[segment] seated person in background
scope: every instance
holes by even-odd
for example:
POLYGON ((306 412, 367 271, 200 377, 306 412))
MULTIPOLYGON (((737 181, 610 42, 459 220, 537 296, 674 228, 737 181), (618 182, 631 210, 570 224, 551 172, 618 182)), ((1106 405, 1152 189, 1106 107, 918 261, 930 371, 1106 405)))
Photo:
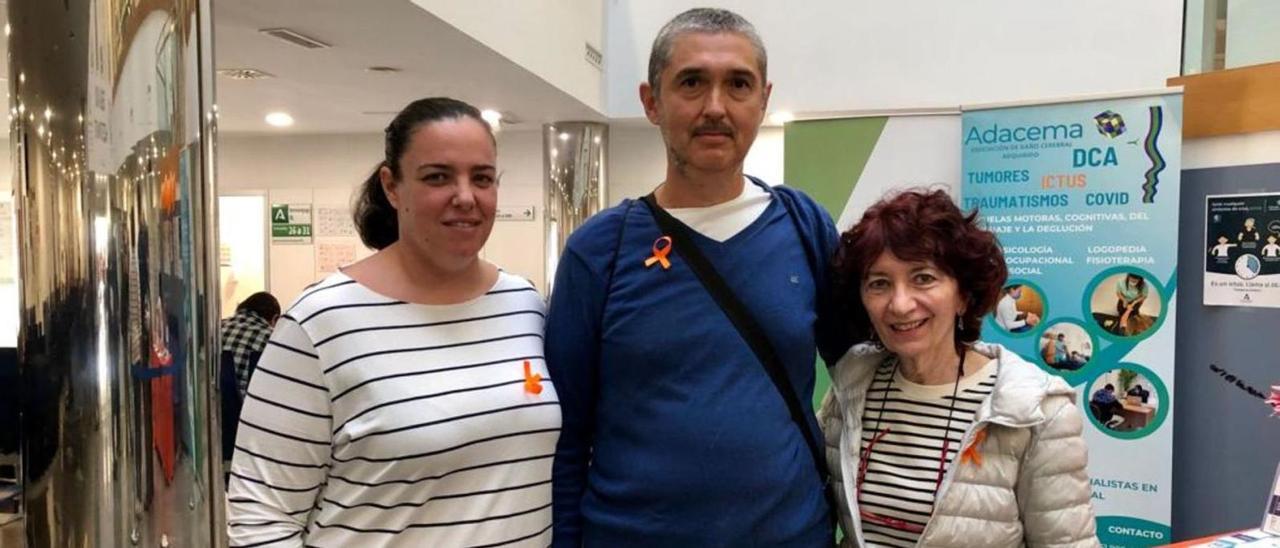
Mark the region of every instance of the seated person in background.
POLYGON ((224 476, 230 469, 230 462, 238 429, 239 418, 250 377, 269 340, 274 326, 281 313, 281 307, 277 299, 269 292, 258 292, 251 295, 238 304, 234 315, 220 321, 221 354, 220 369, 222 428, 222 452, 225 463, 224 476))
POLYGON ((1016 301, 1022 297, 1022 284, 1013 284, 1004 289, 1004 294, 997 304, 996 321, 998 325, 1013 333, 1020 333, 1029 330, 1039 323, 1040 318, 1034 313, 1019 311, 1016 306, 1016 301))
POLYGON ((238 384, 238 398, 243 399, 253 367, 251 356, 260 355, 268 342, 275 324, 281 313, 281 307, 277 299, 268 292, 258 292, 251 295, 239 304, 234 315, 221 321, 220 330, 223 351, 231 353, 238 384))
POLYGON ((1126 396, 1131 396, 1140 399, 1141 403, 1146 404, 1149 398, 1150 392, 1142 387, 1140 384, 1136 384, 1126 392, 1126 396))
POLYGON ((1113 384, 1108 383, 1092 395, 1090 401, 1090 407, 1096 418, 1109 428, 1114 429, 1123 423, 1124 419, 1116 414, 1123 410, 1123 406, 1116 397, 1115 392, 1115 388, 1113 384))
POLYGON ((1081 367, 1088 361, 1089 357, 1084 355, 1077 351, 1071 350, 1069 359, 1077 369, 1081 367))

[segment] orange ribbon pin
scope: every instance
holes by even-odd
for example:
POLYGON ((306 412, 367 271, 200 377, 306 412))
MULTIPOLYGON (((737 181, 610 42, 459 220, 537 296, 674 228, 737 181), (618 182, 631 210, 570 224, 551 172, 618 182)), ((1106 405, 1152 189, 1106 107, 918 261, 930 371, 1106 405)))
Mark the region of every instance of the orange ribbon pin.
POLYGON ((663 236, 655 240, 652 249, 653 255, 645 260, 644 264, 646 268, 651 266, 656 263, 660 264, 664 270, 670 268, 671 263, 667 256, 671 251, 673 244, 672 239, 668 236, 663 236), (665 247, 660 245, 665 243, 665 247))
POLYGON ((524 376, 524 390, 527 392, 535 395, 540 394, 543 388, 541 384, 542 377, 541 374, 531 373, 531 363, 527 360, 523 362, 524 376))
POLYGON ((978 447, 987 438, 987 432, 985 428, 976 432, 969 446, 962 451, 960 461, 962 464, 967 461, 972 461, 975 466, 982 466, 982 457, 978 447))

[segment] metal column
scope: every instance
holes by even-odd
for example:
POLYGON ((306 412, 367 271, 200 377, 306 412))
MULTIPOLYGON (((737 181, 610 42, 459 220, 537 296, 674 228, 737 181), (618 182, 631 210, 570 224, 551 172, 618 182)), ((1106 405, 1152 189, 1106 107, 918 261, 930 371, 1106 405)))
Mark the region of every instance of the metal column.
POLYGON ((607 206, 605 152, 607 148, 608 128, 606 124, 586 122, 562 122, 544 126, 543 136, 544 168, 544 183, 547 194, 545 222, 546 236, 546 286, 549 294, 552 289, 558 260, 569 235, 592 215, 607 206))
POLYGON ((217 322, 212 52, 209 0, 8 0, 11 143, 14 149, 21 292, 19 359, 23 388, 22 469, 26 543, 33 547, 94 546, 221 546, 222 482, 216 398, 217 322))

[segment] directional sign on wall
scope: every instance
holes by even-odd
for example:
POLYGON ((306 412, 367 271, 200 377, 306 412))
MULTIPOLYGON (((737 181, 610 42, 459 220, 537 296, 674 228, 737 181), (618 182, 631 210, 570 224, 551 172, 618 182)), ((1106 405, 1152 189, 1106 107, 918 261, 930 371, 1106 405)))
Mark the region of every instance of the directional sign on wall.
POLYGON ((312 204, 295 204, 272 204, 271 209, 271 218, 272 244, 310 244, 312 240, 312 204))

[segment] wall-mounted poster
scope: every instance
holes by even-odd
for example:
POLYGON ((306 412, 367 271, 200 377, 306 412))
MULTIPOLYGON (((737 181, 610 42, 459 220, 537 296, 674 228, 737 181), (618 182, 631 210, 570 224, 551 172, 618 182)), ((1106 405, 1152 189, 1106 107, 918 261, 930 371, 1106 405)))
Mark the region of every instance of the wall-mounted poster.
POLYGON ((353 238, 358 237, 350 211, 347 206, 337 205, 321 205, 316 207, 316 218, 315 231, 317 237, 340 237, 353 238))
POLYGON ((350 264, 356 261, 357 253, 357 243, 348 241, 341 241, 337 242, 321 242, 316 245, 316 269, 318 278, 337 271, 342 267, 350 264))
POLYGON ((1206 231, 1205 248, 1204 305, 1217 305, 1265 307, 1280 307, 1280 193, 1260 194, 1210 195, 1206 197, 1206 231))

